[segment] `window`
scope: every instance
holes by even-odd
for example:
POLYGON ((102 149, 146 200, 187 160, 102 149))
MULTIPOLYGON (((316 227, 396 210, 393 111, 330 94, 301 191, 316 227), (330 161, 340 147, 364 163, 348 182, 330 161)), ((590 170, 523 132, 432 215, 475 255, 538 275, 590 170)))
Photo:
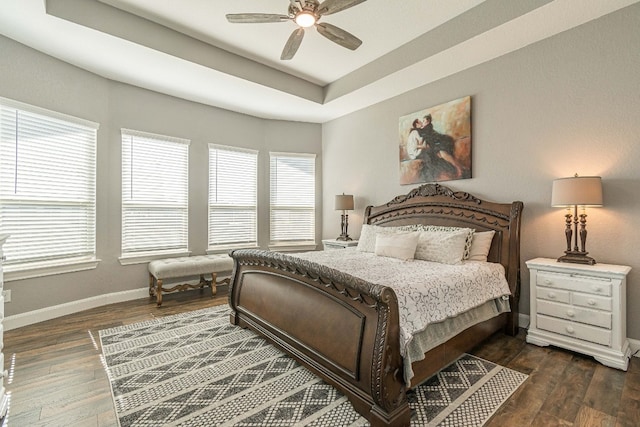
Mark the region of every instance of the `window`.
POLYGON ((274 246, 292 246, 315 245, 315 154, 270 153, 270 244, 274 246))
POLYGON ((7 272, 28 272, 14 275, 13 279, 31 277, 96 267, 96 149, 98 124, 5 99, 0 98, 0 229, 2 233, 11 234, 5 245, 7 272))
POLYGON ((188 153, 189 141, 181 139, 122 129, 122 256, 121 263, 143 262, 156 256, 175 255, 188 255, 188 153))
POLYGON ((258 151, 209 144, 209 197, 208 240, 209 250, 218 250, 236 247, 257 247, 257 161, 258 151))

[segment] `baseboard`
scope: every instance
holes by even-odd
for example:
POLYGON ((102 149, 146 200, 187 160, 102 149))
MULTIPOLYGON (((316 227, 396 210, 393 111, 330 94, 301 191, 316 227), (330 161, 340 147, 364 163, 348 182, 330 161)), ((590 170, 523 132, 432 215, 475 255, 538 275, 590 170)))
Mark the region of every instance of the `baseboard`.
POLYGON ((519 313, 518 318, 518 326, 525 329, 528 328, 530 320, 530 319, 529 315, 525 314, 519 313))
POLYGON ((630 339, 629 338, 631 352, 632 356, 639 357, 640 357, 640 340, 630 339))
POLYGON ((63 316, 98 307, 115 303, 122 302, 149 297, 149 291, 148 287, 138 289, 111 293, 53 306, 5 317, 3 321, 4 330, 6 331, 37 323, 63 316))

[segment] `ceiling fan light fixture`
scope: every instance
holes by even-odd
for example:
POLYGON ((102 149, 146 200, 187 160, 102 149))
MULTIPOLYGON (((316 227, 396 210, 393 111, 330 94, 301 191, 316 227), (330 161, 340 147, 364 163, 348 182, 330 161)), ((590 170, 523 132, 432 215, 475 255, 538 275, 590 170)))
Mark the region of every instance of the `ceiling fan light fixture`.
POLYGON ((298 13, 295 18, 295 23, 301 27, 306 28, 313 26, 316 22, 316 16, 313 14, 309 12, 304 11, 299 13, 298 13))

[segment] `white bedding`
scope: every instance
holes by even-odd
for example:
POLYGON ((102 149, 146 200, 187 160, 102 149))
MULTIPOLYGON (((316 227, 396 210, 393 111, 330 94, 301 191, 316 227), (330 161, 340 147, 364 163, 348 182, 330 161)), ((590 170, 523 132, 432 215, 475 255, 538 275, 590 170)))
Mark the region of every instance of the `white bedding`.
POLYGON ((393 258, 383 257, 370 253, 357 251, 354 247, 345 249, 299 253, 290 255, 318 263, 341 271, 375 284, 388 286, 394 289, 398 299, 400 323, 400 347, 403 357, 415 335, 425 330, 428 326, 448 319, 495 299, 507 299, 510 292, 503 266, 497 263, 466 261, 458 265, 453 265, 417 260, 405 261, 393 258))

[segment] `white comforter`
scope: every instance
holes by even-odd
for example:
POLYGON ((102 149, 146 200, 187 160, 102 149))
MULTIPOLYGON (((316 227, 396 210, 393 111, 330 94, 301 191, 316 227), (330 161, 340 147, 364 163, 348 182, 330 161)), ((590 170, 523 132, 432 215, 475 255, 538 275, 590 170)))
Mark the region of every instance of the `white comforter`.
POLYGON ((467 261, 459 265, 451 265, 419 260, 405 261, 393 258, 381 257, 371 253, 357 251, 355 247, 346 249, 299 253, 290 255, 318 263, 347 273, 375 284, 384 285, 393 288, 397 296, 399 305, 401 354, 404 356, 406 348, 416 334, 422 331, 429 325, 457 315, 491 300, 511 295, 505 276, 504 267, 496 263, 467 261))

